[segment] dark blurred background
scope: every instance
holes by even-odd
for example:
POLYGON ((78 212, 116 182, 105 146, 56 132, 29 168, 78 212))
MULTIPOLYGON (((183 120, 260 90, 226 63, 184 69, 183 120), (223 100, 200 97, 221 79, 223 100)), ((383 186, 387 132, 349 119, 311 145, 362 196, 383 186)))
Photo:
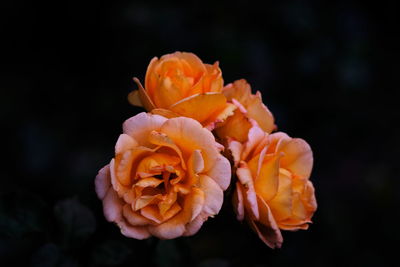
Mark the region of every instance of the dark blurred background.
POLYGON ((384 266, 396 257, 400 234, 396 216, 399 211, 399 174, 398 153, 400 149, 398 99, 393 94, 399 86, 399 47, 394 38, 399 32, 398 11, 392 1, 367 4, 363 1, 276 1, 257 4, 246 1, 233 1, 228 3, 199 1, 194 4, 141 1, 116 1, 112 3, 73 1, 41 3, 14 1, 5 1, 0 4, 1 41, 0 106, 1 129, 3 136, 0 189, 0 261, 3 266, 104 266, 384 266), (265 246, 247 226, 236 221, 228 200, 219 215, 209 220, 196 236, 167 241, 153 239, 138 241, 123 237, 116 226, 105 221, 100 202, 95 195, 93 183, 98 170, 110 161, 123 121, 143 110, 129 106, 125 96, 135 87, 131 79, 134 75, 143 80, 150 58, 175 51, 195 52, 205 63, 220 62, 225 83, 246 77, 254 89, 262 92, 264 101, 275 115, 279 129, 294 137, 301 137, 308 141, 314 152, 315 164, 312 176, 319 206, 309 231, 284 232, 284 243, 282 249, 272 250, 265 246))

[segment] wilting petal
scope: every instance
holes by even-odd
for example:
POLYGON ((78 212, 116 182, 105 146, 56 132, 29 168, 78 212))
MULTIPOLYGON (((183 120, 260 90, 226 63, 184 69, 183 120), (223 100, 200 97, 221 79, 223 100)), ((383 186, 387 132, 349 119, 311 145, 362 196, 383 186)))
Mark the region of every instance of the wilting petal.
POLYGON ((142 112, 137 115, 132 117, 124 122, 123 127, 123 132, 129 135, 135 139, 141 146, 151 147, 151 145, 148 141, 148 137, 151 131, 155 130, 159 130, 161 126, 167 119, 158 115, 154 115, 142 112))
POLYGON ((121 216, 122 208, 123 203, 114 190, 110 189, 109 189, 106 195, 103 200, 103 210, 105 218, 110 222, 116 221, 120 220, 121 216))
POLYGON ((128 224, 123 220, 119 220, 121 221, 117 221, 117 223, 121 230, 121 232, 124 236, 141 240, 150 237, 150 233, 149 232, 146 228, 145 226, 132 226, 128 224))
POLYGON ((240 167, 237 169, 236 173, 242 187, 242 191, 245 193, 244 198, 244 204, 246 209, 249 213, 250 217, 254 219, 258 219, 259 215, 257 203, 257 199, 254 187, 253 180, 251 173, 247 166, 244 162, 242 162, 240 167))
POLYGON ((195 119, 201 123, 204 122, 219 110, 224 109, 226 104, 226 99, 224 95, 219 93, 205 93, 203 94, 193 95, 178 102, 168 108, 172 111, 183 116, 195 119))
POLYGON ((98 174, 95 179, 95 190, 99 199, 104 199, 108 190, 111 186, 110 170, 109 165, 105 165, 98 173, 98 174))
POLYGON ((130 150, 137 146, 138 144, 132 137, 126 134, 121 134, 119 137, 115 146, 115 153, 118 154, 123 153, 128 150, 130 150))
POLYGON ((271 211, 266 203, 259 197, 257 199, 260 212, 260 217, 259 221, 250 221, 252 226, 258 234, 259 238, 266 244, 272 248, 276 248, 274 247, 280 248, 283 242, 283 239, 281 233, 273 216, 271 211))
POLYGON ((214 164, 211 168, 206 174, 214 180, 219 185, 222 190, 226 190, 228 187, 230 183, 231 179, 231 167, 230 163, 226 158, 221 155, 218 155, 217 159, 215 160, 214 164))
POLYGON ((235 165, 236 166, 238 165, 241 159, 242 151, 243 151, 243 147, 242 143, 233 140, 229 140, 228 143, 228 147, 231 152, 235 165))
POLYGON ((175 144, 180 148, 185 158, 189 158, 194 150, 201 150, 204 161, 204 172, 207 172, 212 166, 214 162, 217 158, 219 154, 218 150, 216 148, 214 136, 213 137, 212 133, 202 127, 201 124, 194 120, 189 118, 180 117, 170 119, 161 127, 160 132, 165 133, 168 137, 172 139, 175 144))
POLYGON ((199 179, 200 183, 200 188, 204 193, 204 204, 203 211, 212 216, 218 214, 222 206, 223 200, 223 192, 219 185, 211 178, 205 175, 200 175, 199 179))
POLYGON ((241 221, 243 220, 245 215, 244 206, 244 202, 243 197, 244 193, 241 188, 241 186, 239 182, 236 182, 236 185, 233 197, 233 206, 235 210, 237 216, 237 220, 241 221))
POLYGON ((309 145, 302 139, 295 138, 281 147, 277 148, 285 154, 285 155, 282 159, 281 163, 283 167, 302 178, 307 178, 310 176, 313 164, 313 157, 311 149, 309 145))

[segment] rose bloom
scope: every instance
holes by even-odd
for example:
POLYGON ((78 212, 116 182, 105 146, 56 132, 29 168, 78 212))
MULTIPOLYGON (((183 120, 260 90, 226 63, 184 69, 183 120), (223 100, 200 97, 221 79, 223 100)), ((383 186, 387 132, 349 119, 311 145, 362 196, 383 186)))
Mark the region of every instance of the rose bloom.
POLYGON ((229 146, 237 168, 236 173, 238 179, 233 198, 233 202, 238 220, 246 219, 251 227, 266 244, 272 248, 280 247, 283 241, 280 229, 287 230, 307 229, 317 205, 314 193, 314 187, 309 179, 313 163, 313 156, 310 146, 302 139, 289 137, 286 133, 279 132, 269 135, 256 125, 249 130, 248 141, 243 144, 237 141, 230 141, 229 146))
POLYGON ((212 65, 204 64, 194 53, 180 52, 164 55, 159 59, 156 57, 151 60, 146 73, 145 82, 145 88, 142 87, 137 78, 133 79, 139 84, 139 90, 132 92, 128 97, 131 104, 138 106, 142 106, 152 113, 162 115, 169 118, 181 116, 189 117, 198 121, 204 126, 210 129, 214 127, 215 123, 223 120, 233 112, 234 106, 226 103, 226 97, 222 94, 223 80, 221 71, 217 62, 212 65))
POLYGON ((277 128, 274 122, 274 118, 272 114, 262 101, 261 93, 257 90, 256 94, 252 94, 250 86, 245 79, 241 79, 229 84, 223 88, 223 93, 229 102, 234 104, 237 108, 234 112, 233 116, 229 116, 224 122, 218 124, 215 132, 219 138, 223 139, 229 137, 241 142, 245 142, 247 139, 248 132, 253 125, 258 124, 265 132, 270 133, 277 128))
POLYGON ((231 171, 230 162, 219 153, 219 147, 212 134, 193 119, 183 117, 168 119, 158 115, 141 113, 123 122, 123 134, 120 135, 115 147, 115 156, 110 163, 100 170, 95 180, 96 193, 102 201, 105 218, 109 221, 117 224, 124 236, 140 239, 147 238, 152 235, 162 239, 168 239, 195 234, 209 217, 218 214, 223 201, 223 192, 230 183, 231 171))

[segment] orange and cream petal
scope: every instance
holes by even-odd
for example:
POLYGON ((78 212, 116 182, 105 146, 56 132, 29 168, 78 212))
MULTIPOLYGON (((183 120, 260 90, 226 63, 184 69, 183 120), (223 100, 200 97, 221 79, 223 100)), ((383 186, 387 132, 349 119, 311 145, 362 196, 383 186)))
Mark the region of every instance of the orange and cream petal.
POLYGON ((211 168, 206 174, 210 177, 219 185, 222 190, 226 190, 230 184, 231 178, 231 166, 229 160, 219 154, 214 162, 213 166, 211 168))
POLYGON ((206 122, 213 116, 218 113, 218 111, 222 112, 226 106, 226 99, 224 95, 220 93, 203 93, 201 94, 192 95, 177 102, 168 108, 173 112, 182 116, 192 118, 202 123, 206 122))
POLYGON ((98 174, 95 179, 95 190, 98 197, 98 198, 102 200, 106 195, 108 191, 111 186, 111 182, 110 171, 109 165, 105 165, 98 173, 98 174))
POLYGON ((143 112, 130 118, 123 123, 123 132, 128 135, 132 137, 136 142, 142 146, 151 147, 151 145, 148 141, 148 137, 151 131, 155 130, 159 130, 162 125, 167 121, 167 118, 157 115, 150 114, 143 112))
POLYGON ((209 171, 213 166, 219 155, 219 153, 215 144, 215 139, 211 132, 203 128, 200 123, 190 118, 179 117, 170 119, 161 126, 160 132, 165 134, 174 141, 174 142, 181 150, 183 154, 184 158, 189 158, 194 150, 201 150, 204 161, 204 172, 209 171))
POLYGON ((312 169, 313 163, 313 155, 310 147, 307 142, 299 138, 295 138, 285 144, 277 148, 286 155, 281 160, 281 165, 296 175, 302 178, 309 178, 312 169))
POLYGON ((250 224, 256 232, 261 240, 267 245, 272 248, 280 248, 283 242, 283 238, 281 233, 269 207, 267 203, 261 198, 257 197, 258 204, 260 216, 259 220, 257 221, 250 220, 250 224))

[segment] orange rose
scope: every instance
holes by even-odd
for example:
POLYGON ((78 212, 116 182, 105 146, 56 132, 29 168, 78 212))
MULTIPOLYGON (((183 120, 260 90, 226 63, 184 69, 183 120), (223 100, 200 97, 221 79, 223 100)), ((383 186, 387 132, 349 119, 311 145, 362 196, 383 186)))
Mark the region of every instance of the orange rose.
POLYGON ((138 79, 134 78, 140 89, 132 92, 128 98, 131 104, 143 107, 155 114, 162 115, 169 118, 181 116, 189 117, 199 121, 202 125, 212 129, 215 123, 224 119, 231 114, 235 106, 227 104, 225 96, 222 93, 223 83, 222 74, 217 62, 213 65, 205 64, 195 55, 191 53, 180 52, 164 55, 159 59, 156 57, 151 60, 146 73, 145 84, 145 88, 142 87, 138 79))
POLYGON ((245 142, 247 139, 248 132, 253 125, 258 124, 265 132, 270 133, 276 128, 273 115, 263 103, 262 100, 261 94, 258 90, 256 94, 252 94, 250 85, 243 79, 235 81, 233 84, 229 84, 223 88, 223 93, 229 102, 233 103, 234 105, 238 107, 234 112, 233 116, 228 117, 224 122, 217 125, 216 133, 219 138, 231 137, 240 142, 245 142))
POLYGON ((253 126, 248 133, 248 141, 243 144, 237 141, 230 141, 229 146, 237 168, 236 172, 238 179, 234 193, 233 202, 238 220, 246 219, 252 228, 265 243, 272 248, 281 246, 283 240, 280 230, 290 230, 307 229, 313 214, 317 207, 313 185, 309 179, 313 163, 313 157, 311 149, 304 140, 290 137, 284 133, 280 132, 269 135, 257 126, 253 126))
POLYGON ((198 231, 205 220, 219 212, 223 201, 223 191, 229 186, 231 173, 229 160, 220 155, 217 144, 212 134, 193 119, 183 117, 168 119, 158 115, 141 113, 125 121, 122 132, 115 146, 115 156, 108 165, 101 169, 95 180, 96 192, 103 203, 104 214, 107 220, 118 225, 125 236, 140 239, 147 238, 152 235, 164 239, 176 238, 182 235, 193 235, 198 231))

